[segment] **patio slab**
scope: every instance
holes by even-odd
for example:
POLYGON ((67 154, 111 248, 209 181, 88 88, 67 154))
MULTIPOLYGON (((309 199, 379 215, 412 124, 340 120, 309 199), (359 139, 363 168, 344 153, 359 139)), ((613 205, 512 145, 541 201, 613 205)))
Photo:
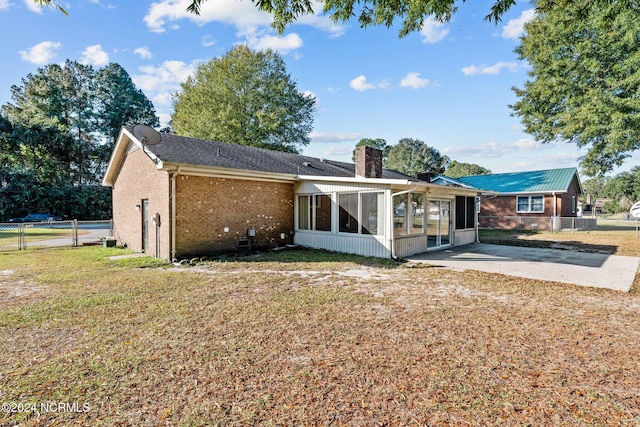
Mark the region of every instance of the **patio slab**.
POLYGON ((422 262, 455 269, 467 269, 533 279, 566 283, 577 285, 611 289, 626 292, 630 290, 640 266, 640 258, 605 254, 580 252, 567 250, 532 248, 477 243, 439 251, 427 252, 405 258, 413 262, 422 262))

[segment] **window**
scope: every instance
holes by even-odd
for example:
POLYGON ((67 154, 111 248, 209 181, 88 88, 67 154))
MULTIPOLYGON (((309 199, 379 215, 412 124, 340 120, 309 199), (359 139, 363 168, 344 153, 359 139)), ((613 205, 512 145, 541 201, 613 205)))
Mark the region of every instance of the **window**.
POLYGON ((425 234, 425 194, 421 193, 406 193, 398 195, 393 198, 394 231, 394 235, 397 236, 416 234, 425 234))
POLYGON ((456 214, 455 221, 455 229, 468 229, 475 228, 475 216, 476 206, 475 197, 456 196, 455 203, 455 210, 456 214))
POLYGON ((338 198, 339 212, 339 231, 349 233, 358 233, 359 226, 358 221, 358 193, 346 193, 344 194, 340 194, 338 198))
POLYGON ((544 196, 517 196, 517 213, 523 213, 532 212, 539 213, 544 212, 544 196))
POLYGON ((298 196, 298 229, 305 230, 311 229, 310 218, 310 200, 311 196, 306 195, 304 196, 298 196))
POLYGON ((303 196, 298 196, 298 229, 306 230, 331 231, 331 200, 329 195, 305 195, 303 196))
MULTIPOLYGON (((338 217, 338 232, 345 233, 379 235, 384 233, 384 223, 386 215, 384 209, 384 192, 365 192, 361 193, 346 193, 338 194, 338 207, 337 211, 338 217)), ((336 214, 336 210, 332 208, 332 197, 327 194, 317 194, 313 195, 298 195, 298 215, 297 226, 298 230, 332 231, 332 222, 336 214)))
POLYGON ((411 217, 410 227, 409 230, 410 234, 420 234, 424 233, 424 194, 410 193, 411 217))
POLYGON ((394 231, 395 235, 407 235, 406 216, 406 208, 408 200, 408 194, 402 194, 394 197, 393 199, 394 231))
POLYGON ((362 226, 361 233, 375 235, 383 234, 384 226, 384 213, 383 209, 384 205, 384 193, 380 192, 376 192, 374 193, 361 193, 362 219, 362 226))
POLYGON ((320 231, 331 231, 331 199, 329 195, 315 195, 314 198, 315 215, 314 216, 315 221, 315 225, 314 229, 320 231))

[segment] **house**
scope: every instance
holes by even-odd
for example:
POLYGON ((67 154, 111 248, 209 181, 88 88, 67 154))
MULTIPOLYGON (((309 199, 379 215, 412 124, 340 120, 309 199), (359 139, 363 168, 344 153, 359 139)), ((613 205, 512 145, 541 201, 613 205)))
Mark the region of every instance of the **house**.
POLYGON ((457 178, 438 176, 432 181, 439 184, 477 190, 480 198, 479 226, 489 228, 519 228, 543 230, 556 230, 559 226, 557 220, 561 217, 576 217, 578 213, 578 198, 583 192, 577 168, 562 168, 521 172, 468 176, 457 178))
POLYGON ((438 185, 383 168, 381 151, 368 147, 358 147, 355 164, 333 161, 295 154, 165 134, 157 145, 144 145, 129 128, 123 128, 118 136, 102 185, 112 187, 114 234, 120 245, 167 259, 208 254, 217 254, 277 247, 292 244, 375 257, 403 257, 429 250, 475 242, 477 233, 474 198, 476 190, 438 185))

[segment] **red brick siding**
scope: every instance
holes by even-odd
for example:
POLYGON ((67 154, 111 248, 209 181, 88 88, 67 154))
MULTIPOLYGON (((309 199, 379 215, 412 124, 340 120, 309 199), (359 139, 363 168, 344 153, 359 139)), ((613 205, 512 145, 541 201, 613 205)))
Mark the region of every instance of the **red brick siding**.
MULTIPOLYGON (((551 229, 551 218, 554 214, 554 197, 551 193, 544 195, 544 212, 540 213, 535 213, 531 212, 521 213, 516 213, 516 195, 507 196, 487 197, 483 196, 481 200, 481 211, 479 215, 479 226, 485 228, 495 228, 512 229, 519 228, 543 230, 547 230, 551 229)), ((575 212, 571 213, 571 197, 577 193, 575 186, 572 184, 568 193, 559 194, 555 196, 556 202, 556 211, 558 215, 567 217, 576 216, 575 212)))
POLYGON ((183 256, 199 254, 215 254, 239 250, 238 241, 247 241, 247 230, 251 227, 255 228, 256 234, 253 243, 255 248, 269 248, 293 243, 293 237, 289 232, 294 229, 294 191, 293 184, 194 176, 178 175, 176 182, 176 250, 178 255, 183 256), (283 232, 286 239, 280 239, 283 232))
POLYGON ((575 180, 574 180, 566 193, 562 194, 561 198, 559 210, 559 215, 563 217, 573 217, 577 216, 577 201, 579 196, 577 186, 575 180), (575 196, 575 204, 573 199, 575 196))
POLYGON ((137 210, 136 205, 142 205, 142 200, 146 198, 149 202, 149 222, 148 253, 155 256, 156 238, 156 228, 150 219, 156 212, 160 214, 161 224, 159 229, 160 245, 160 257, 170 259, 170 207, 169 203, 170 183, 168 174, 157 170, 153 162, 139 149, 135 149, 126 155, 113 187, 113 208, 114 232, 119 244, 125 244, 134 251, 142 251, 142 209, 137 210))

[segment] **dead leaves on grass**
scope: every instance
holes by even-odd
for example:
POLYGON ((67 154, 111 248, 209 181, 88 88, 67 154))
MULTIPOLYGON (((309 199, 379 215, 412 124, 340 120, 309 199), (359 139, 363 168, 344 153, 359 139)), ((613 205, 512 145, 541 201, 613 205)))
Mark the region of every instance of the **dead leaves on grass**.
POLYGON ((481 273, 419 268, 387 270, 349 265, 328 272, 290 265, 285 273, 265 264, 254 271, 137 271, 135 283, 110 270, 109 291, 119 297, 83 306, 82 316, 70 309, 57 314, 56 327, 48 330, 46 321, 0 330, 0 338, 13 337, 11 364, 1 360, 0 396, 4 401, 31 398, 75 400, 87 395, 93 410, 87 414, 51 414, 26 419, 24 425, 257 425, 629 425, 640 423, 639 313, 637 296, 481 273), (35 356, 46 347, 33 332, 46 330, 52 339, 74 344, 41 360, 35 356), (35 359, 26 369, 17 366, 18 358, 35 359), (77 330, 70 342, 64 330, 77 330))

